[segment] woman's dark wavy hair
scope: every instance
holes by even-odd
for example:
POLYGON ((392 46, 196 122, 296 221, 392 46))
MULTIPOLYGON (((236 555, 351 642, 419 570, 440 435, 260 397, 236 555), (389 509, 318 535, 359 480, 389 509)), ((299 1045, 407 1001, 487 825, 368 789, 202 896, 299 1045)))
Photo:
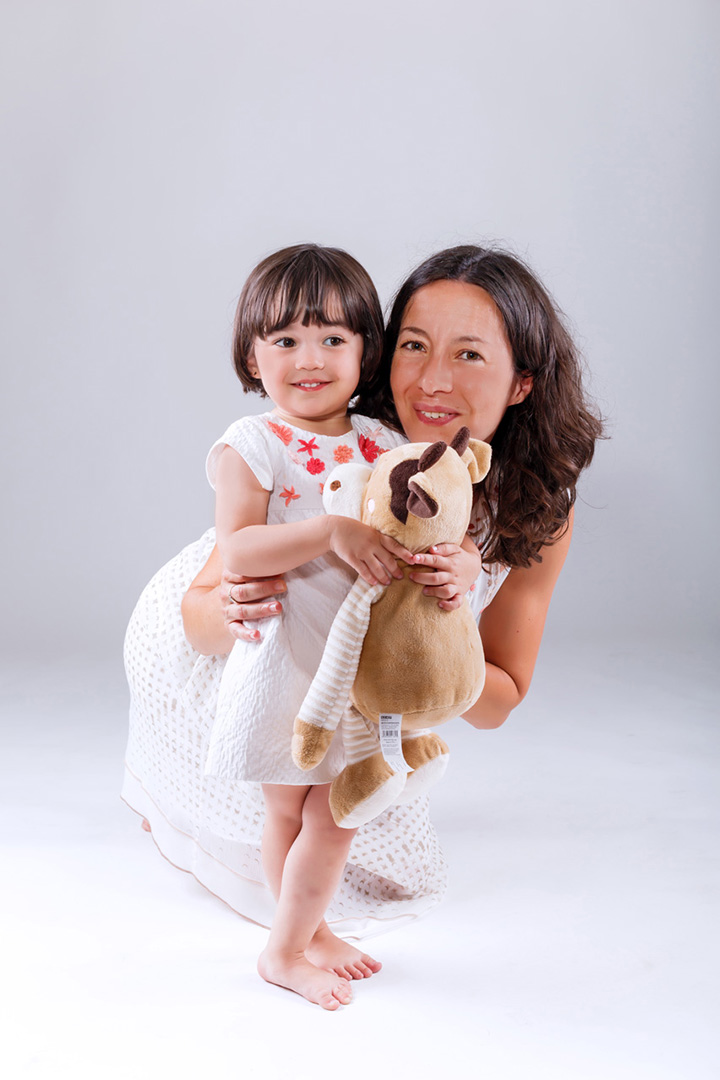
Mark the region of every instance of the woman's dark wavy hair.
POLYGON ((532 390, 524 401, 507 409, 492 440, 493 455, 490 471, 477 496, 486 513, 487 531, 481 551, 486 562, 500 562, 513 567, 528 567, 532 561, 541 561, 540 548, 559 539, 568 528, 568 516, 574 503, 579 474, 592 460, 596 440, 602 436, 602 421, 586 397, 582 384, 582 370, 579 353, 556 305, 530 269, 520 259, 500 249, 463 245, 444 250, 425 260, 402 285, 394 301, 386 328, 383 361, 368 395, 358 403, 359 410, 399 427, 390 389, 390 370, 404 313, 414 293, 430 283, 447 280, 473 284, 487 291, 500 311, 518 376, 533 375, 532 390))
POLYGON ((377 373, 383 350, 383 322, 382 309, 374 284, 365 270, 353 257, 341 249, 311 244, 302 244, 279 250, 262 260, 249 275, 239 298, 234 323, 232 352, 234 367, 246 393, 252 391, 266 396, 262 381, 250 374, 255 338, 265 338, 297 320, 305 326, 342 324, 363 337, 364 343, 358 392, 362 392, 377 373))

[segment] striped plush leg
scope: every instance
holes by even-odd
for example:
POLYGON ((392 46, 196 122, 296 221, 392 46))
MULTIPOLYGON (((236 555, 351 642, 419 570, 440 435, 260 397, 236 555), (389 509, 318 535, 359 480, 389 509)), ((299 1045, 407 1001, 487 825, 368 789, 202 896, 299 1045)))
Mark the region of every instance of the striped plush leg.
POLYGON ((342 720, 343 743, 347 761, 345 769, 333 782, 330 792, 330 807, 335 823, 344 828, 355 828, 367 823, 398 800, 406 781, 406 773, 394 772, 382 755, 377 728, 360 714, 353 706, 349 706, 342 720))
POLYGON ((365 636, 370 619, 371 605, 385 592, 386 585, 371 586, 359 577, 341 606, 333 622, 319 667, 295 721, 292 743, 292 757, 297 767, 304 770, 312 769, 323 760, 333 735, 348 703, 351 688, 354 682, 365 636))

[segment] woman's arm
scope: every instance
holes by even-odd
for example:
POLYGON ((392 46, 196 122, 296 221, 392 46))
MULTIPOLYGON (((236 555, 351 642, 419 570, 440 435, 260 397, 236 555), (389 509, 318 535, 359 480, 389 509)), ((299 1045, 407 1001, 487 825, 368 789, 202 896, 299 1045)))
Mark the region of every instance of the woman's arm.
POLYGON ((229 653, 236 639, 255 640, 261 636, 259 631, 246 628, 242 620, 260 619, 281 614, 283 605, 275 596, 286 591, 285 582, 279 577, 254 581, 241 581, 238 575, 231 575, 224 571, 217 546, 215 546, 209 558, 189 587, 182 601, 181 608, 185 635, 192 646, 203 655, 224 655, 229 653))
POLYGON ((233 573, 253 577, 266 577, 293 569, 332 551, 345 561, 371 585, 378 583, 388 584, 393 576, 402 577, 394 555, 406 559, 413 557, 407 550, 375 529, 356 520, 336 515, 320 515, 296 522, 270 525, 266 523, 269 492, 263 488, 243 458, 233 448, 225 447, 218 460, 216 476, 216 518, 217 542, 224 565, 233 573))
POLYGON ((479 627, 486 659, 486 681, 482 694, 474 706, 464 714, 464 719, 477 729, 498 728, 509 714, 525 697, 531 682, 552 594, 567 554, 572 533, 573 515, 571 510, 567 531, 557 542, 542 549, 543 563, 534 563, 527 569, 513 568, 494 599, 481 616, 479 627))

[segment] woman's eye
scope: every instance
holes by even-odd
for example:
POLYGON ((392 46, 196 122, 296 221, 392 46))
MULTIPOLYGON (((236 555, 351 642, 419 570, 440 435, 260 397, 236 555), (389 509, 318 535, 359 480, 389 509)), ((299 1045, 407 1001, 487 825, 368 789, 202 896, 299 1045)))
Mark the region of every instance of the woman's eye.
POLYGON ((400 348, 410 352, 421 352, 424 348, 423 343, 415 340, 408 340, 400 344, 400 348))
POLYGON ((324 345, 328 345, 336 347, 344 343, 344 339, 337 335, 332 335, 322 341, 324 345))
POLYGON ((460 353, 460 359, 466 360, 472 362, 478 361, 483 358, 476 352, 472 350, 465 350, 460 353))

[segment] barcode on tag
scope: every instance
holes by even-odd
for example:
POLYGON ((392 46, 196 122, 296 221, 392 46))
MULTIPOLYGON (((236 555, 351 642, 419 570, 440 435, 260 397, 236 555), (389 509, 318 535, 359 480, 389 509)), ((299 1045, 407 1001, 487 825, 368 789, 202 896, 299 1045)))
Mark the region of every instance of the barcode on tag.
POLYGON ((402 751, 402 739, 401 730, 402 714, 379 714, 379 725, 381 748, 384 759, 396 773, 401 772, 407 773, 412 771, 405 761, 402 751))

